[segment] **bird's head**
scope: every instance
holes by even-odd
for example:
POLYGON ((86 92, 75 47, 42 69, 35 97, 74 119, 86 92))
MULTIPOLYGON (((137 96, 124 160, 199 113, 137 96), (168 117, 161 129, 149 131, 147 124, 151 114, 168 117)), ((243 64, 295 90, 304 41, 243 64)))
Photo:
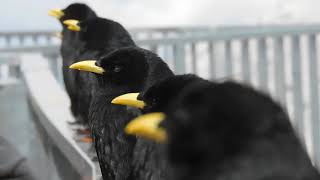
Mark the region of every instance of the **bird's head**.
MULTIPOLYGON (((84 46, 86 50, 91 48, 96 49, 102 49, 109 46, 115 46, 118 44, 113 44, 111 43, 116 43, 118 42, 113 42, 112 39, 118 39, 117 35, 119 34, 123 35, 122 34, 121 30, 125 31, 125 29, 118 23, 107 19, 96 17, 98 18, 92 18, 87 20, 81 21, 74 19, 69 19, 64 21, 63 23, 67 26, 70 31, 73 31, 78 32, 79 41, 84 42, 84 46)), ((127 37, 130 38, 130 34, 127 34, 127 37)), ((128 42, 128 43, 132 42, 134 45, 133 41, 128 42)))
POLYGON ((112 104, 118 104, 132 106, 143 109, 142 110, 145 114, 131 121, 127 126, 125 131, 128 134, 139 136, 159 142, 166 142, 166 134, 165 129, 161 126, 166 124, 165 118, 165 114, 170 111, 172 102, 177 98, 183 89, 193 83, 198 82, 208 83, 207 81, 195 75, 176 75, 163 80, 155 84, 142 93, 130 93, 119 96, 113 99, 112 104))
POLYGON ((219 151, 221 147, 215 147, 214 145, 220 137, 213 137, 215 134, 214 120, 213 113, 216 107, 211 93, 215 85, 207 81, 195 81, 179 91, 169 104, 168 104, 165 112, 153 112, 142 115, 129 122, 125 129, 126 134, 134 135, 153 140, 160 143, 165 143, 168 149, 169 160, 176 164, 195 163, 199 163, 199 161, 204 161, 208 154, 212 152, 214 153, 219 151))
POLYGON ((62 22, 68 19, 75 19, 81 21, 88 19, 93 18, 97 16, 93 10, 88 6, 86 4, 78 3, 74 3, 72 4, 71 4, 67 7, 64 9, 53 9, 49 10, 48 14, 58 19, 62 22))
POLYGON ((196 81, 205 81, 205 80, 195 75, 191 74, 186 74, 184 75, 178 75, 169 77, 161 81, 156 83, 150 87, 145 91, 140 93, 137 99, 141 100, 145 102, 145 106, 143 110, 145 113, 156 112, 167 112, 171 102, 175 99, 184 88, 190 84, 196 81))
POLYGON ((136 107, 142 109, 143 113, 158 112, 166 112, 168 107, 170 103, 182 90, 186 86, 190 84, 195 81, 205 81, 205 80, 195 75, 191 74, 186 74, 184 75, 178 75, 169 77, 154 84, 144 91, 139 93, 130 93, 119 96, 115 98, 112 102, 114 104, 124 105, 136 107))
POLYGON ((95 60, 90 60, 80 61, 71 65, 70 68, 93 73, 95 74, 97 78, 100 85, 101 86, 115 85, 118 86, 139 87, 143 86, 144 82, 147 77, 148 70, 147 55, 149 51, 140 48, 132 47, 122 48, 114 51, 95 60))

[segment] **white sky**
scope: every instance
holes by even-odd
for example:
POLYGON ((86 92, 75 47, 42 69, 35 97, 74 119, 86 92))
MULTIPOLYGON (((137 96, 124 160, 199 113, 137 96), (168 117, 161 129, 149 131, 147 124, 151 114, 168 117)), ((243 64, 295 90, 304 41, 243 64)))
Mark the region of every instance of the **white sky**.
MULTIPOLYGON (((320 12, 318 9, 320 6, 320 0, 83 0, 96 10, 98 14, 104 17, 116 20, 128 27, 176 26, 183 25, 217 25, 234 24, 238 25, 249 24, 263 24, 286 23, 297 23, 320 22, 320 12)), ((49 8, 63 7, 74 1, 68 0, 2 0, 0 10, 0 31, 15 30, 59 29, 59 25, 51 18, 46 15, 49 8)))

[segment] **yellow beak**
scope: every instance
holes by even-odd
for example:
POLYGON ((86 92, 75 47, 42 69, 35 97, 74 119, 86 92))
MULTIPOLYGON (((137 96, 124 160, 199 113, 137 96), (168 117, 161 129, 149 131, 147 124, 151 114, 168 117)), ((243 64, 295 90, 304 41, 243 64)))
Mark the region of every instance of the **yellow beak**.
POLYGON ((162 143, 166 141, 167 140, 167 136, 166 132, 163 128, 159 127, 159 125, 165 118, 165 114, 163 113, 158 112, 154 113, 151 113, 140 116, 134 119, 126 126, 125 131, 126 133, 130 135, 134 135, 142 137, 156 141, 162 143))
POLYGON ((98 74, 102 74, 106 71, 103 68, 95 65, 96 61, 94 60, 83 60, 85 61, 81 61, 73 64, 68 67, 71 69, 76 69, 82 71, 92 72, 98 74))
POLYGON ((60 9, 52 9, 48 11, 48 15, 56 18, 59 19, 63 16, 64 16, 64 12, 60 9))
POLYGON ((137 99, 137 98, 139 95, 139 93, 127 93, 129 94, 124 94, 113 99, 111 103, 113 104, 124 105, 136 107, 142 109, 144 108, 145 104, 143 101, 137 99))
POLYGON ((81 30, 80 26, 78 25, 79 21, 74 19, 69 19, 64 21, 63 20, 63 24, 67 25, 67 28, 72 31, 76 31, 77 32, 81 30))

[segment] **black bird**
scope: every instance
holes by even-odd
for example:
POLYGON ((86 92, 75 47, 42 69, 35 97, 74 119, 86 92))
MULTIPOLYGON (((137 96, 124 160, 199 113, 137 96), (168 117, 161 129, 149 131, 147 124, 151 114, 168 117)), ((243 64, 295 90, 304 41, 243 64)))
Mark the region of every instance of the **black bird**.
POLYGON ((75 61, 79 45, 77 38, 77 33, 69 30, 63 22, 69 19, 75 19, 81 21, 97 17, 96 13, 88 6, 84 4, 78 3, 74 3, 63 9, 53 9, 49 11, 49 15, 53 16, 59 20, 63 28, 61 33, 62 39, 60 50, 63 64, 62 68, 63 72, 63 77, 65 85, 66 90, 70 98, 71 104, 71 110, 76 119, 78 123, 85 123, 83 118, 78 114, 78 101, 77 94, 78 90, 76 84, 76 72, 72 72, 68 69, 70 65, 74 63, 75 61))
MULTIPOLYGON (((127 31, 122 25, 114 21, 108 19, 100 18, 93 18, 84 21, 70 20, 66 20, 70 30, 76 32, 78 44, 77 54, 75 56, 73 62, 76 62, 80 60, 92 59, 96 59, 104 54, 107 54, 117 49, 127 47, 135 47, 136 45, 127 31)), ((75 78, 74 80, 76 84, 75 86, 77 90, 77 107, 79 116, 86 122, 88 122, 89 105, 90 105, 95 79, 94 75, 89 73, 77 71, 73 71, 75 78)))
POLYGON ((124 130, 125 125, 137 114, 127 109, 125 106, 114 105, 110 103, 114 98, 122 94, 132 92, 139 92, 146 88, 151 86, 155 82, 159 81, 173 75, 173 73, 162 59, 152 52, 136 47, 129 47, 125 48, 121 48, 97 59, 99 60, 79 62, 70 67, 76 69, 85 71, 94 72, 97 83, 94 87, 92 99, 89 112, 89 116, 91 128, 100 165, 104 179, 136 179, 132 173, 132 161, 133 151, 136 141, 135 137, 125 135, 124 130))
POLYGON ((165 112, 168 107, 171 101, 179 95, 183 88, 192 83, 198 81, 208 81, 201 78, 196 75, 192 74, 185 74, 183 75, 178 75, 170 76, 160 81, 152 83, 152 85, 142 91, 138 93, 129 93, 121 95, 112 100, 112 104, 125 105, 140 108, 142 113, 161 112, 165 112))
MULTIPOLYGON (((182 75, 177 75, 171 76, 160 81, 145 89, 139 93, 129 93, 121 95, 113 99, 112 102, 114 104, 130 106, 140 108, 142 114, 148 114, 149 119, 152 113, 157 117, 159 116, 158 113, 165 112, 169 110, 171 101, 172 103, 184 88, 191 84, 196 82, 200 83, 210 83, 209 81, 199 77, 193 74, 186 74, 182 75)), ((161 136, 148 131, 149 128, 139 124, 135 125, 134 123, 131 123, 126 130, 128 134, 130 134, 144 137, 145 138, 150 138, 157 141, 162 142, 164 137, 161 136)), ((142 119, 145 117, 141 117, 142 119)))
MULTIPOLYGON (((162 142, 164 137, 163 134, 153 134, 152 132, 144 131, 149 129, 144 127, 144 125, 133 125, 132 127, 128 126, 127 133, 134 135, 143 136, 136 139, 137 141, 134 152, 134 159, 133 164, 134 172, 133 172, 135 179, 147 180, 152 179, 157 180, 168 179, 171 173, 171 169, 167 161, 163 147, 163 145, 148 139, 148 136, 152 136, 152 138, 157 138, 157 141, 162 142)), ((197 76, 190 74, 182 75, 171 76, 154 84, 143 92, 132 94, 126 94, 115 98, 112 102, 115 104, 134 106, 139 108, 143 107, 142 111, 143 113, 163 112, 167 111, 169 103, 178 96, 184 87, 196 81, 207 81, 197 76)), ((157 113, 153 114, 157 117, 157 113)))
POLYGON ((165 128, 167 133, 167 141, 168 161, 174 168, 173 180, 206 180, 210 179, 231 180, 303 180, 313 180, 320 179, 320 175, 312 165, 310 159, 299 141, 289 120, 288 116, 280 105, 272 100, 270 97, 251 88, 234 82, 226 82, 222 83, 194 83, 183 90, 171 105, 166 114, 165 128))
POLYGON ((193 74, 187 74, 183 75, 177 75, 170 77, 167 78, 155 84, 149 88, 144 92, 140 93, 137 99, 144 101, 145 105, 143 109, 144 114, 145 113, 156 112, 166 112, 168 107, 169 107, 170 102, 175 99, 184 88, 190 84, 199 81, 207 81, 193 74))

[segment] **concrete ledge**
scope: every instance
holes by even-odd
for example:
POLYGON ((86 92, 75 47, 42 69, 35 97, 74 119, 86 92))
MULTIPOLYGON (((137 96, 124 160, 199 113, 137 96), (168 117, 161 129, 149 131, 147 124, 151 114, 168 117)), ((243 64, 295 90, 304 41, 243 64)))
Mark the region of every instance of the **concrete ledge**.
MULTIPOLYGON (((22 74, 25 83, 28 90, 31 107, 35 113, 41 126, 43 127, 51 142, 55 147, 50 154, 52 154, 53 161, 57 162, 56 166, 62 179, 73 179, 75 178, 83 180, 96 180, 96 172, 94 164, 87 155, 77 144, 73 139, 74 133, 69 126, 67 122, 74 121, 74 119, 69 109, 70 104, 68 96, 55 79, 49 68, 47 61, 39 54, 26 54, 21 56, 22 74)), ((45 144, 49 142, 44 142, 45 144)))

